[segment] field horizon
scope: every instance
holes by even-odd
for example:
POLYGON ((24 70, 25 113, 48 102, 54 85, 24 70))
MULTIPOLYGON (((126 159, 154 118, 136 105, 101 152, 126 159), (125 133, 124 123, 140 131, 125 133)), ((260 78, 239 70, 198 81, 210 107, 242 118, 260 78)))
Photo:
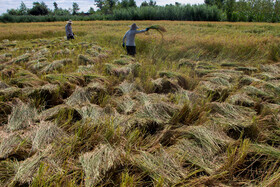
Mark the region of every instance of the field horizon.
POLYGON ((74 21, 72 25, 76 40, 66 40, 64 27, 67 22, 19 23, 0 24, 0 186, 7 186, 222 186, 280 186, 280 23, 243 23, 176 21, 74 21), (162 34, 154 30, 135 36, 137 53, 135 57, 127 56, 125 50, 121 45, 123 36, 133 22, 143 29, 156 24, 168 30, 162 34))

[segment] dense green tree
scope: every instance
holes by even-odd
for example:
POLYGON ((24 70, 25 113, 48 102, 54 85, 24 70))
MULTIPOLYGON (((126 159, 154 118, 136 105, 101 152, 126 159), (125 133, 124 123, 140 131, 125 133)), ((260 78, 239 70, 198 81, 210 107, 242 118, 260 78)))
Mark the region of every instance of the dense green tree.
POLYGON ((207 5, 212 6, 216 5, 220 10, 224 5, 225 0, 204 0, 204 3, 207 5))
POLYGON ((137 7, 135 0, 128 0, 128 7, 137 7))
POLYGON ((21 4, 19 10, 20 15, 27 15, 28 14, 28 10, 25 4, 23 3, 25 2, 21 2, 21 4))
POLYGON ((233 14, 235 6, 235 0, 226 0, 225 6, 225 10, 228 22, 229 21, 237 21, 233 19, 233 14))
POLYGON ((105 0, 93 0, 95 1, 95 5, 101 10, 102 10, 105 4, 105 0))
POLYGON ((145 1, 141 3, 143 4, 139 5, 142 7, 149 6, 156 6, 156 1, 150 0, 149 2, 145 1))
POLYGON ((149 6, 156 6, 156 1, 150 0, 149 2, 149 6))
POLYGON ((46 15, 50 12, 49 11, 46 4, 44 2, 38 3, 40 2, 33 2, 33 7, 29 10, 29 14, 32 15, 46 15))
POLYGON ((150 5, 146 2, 148 1, 143 1, 145 2, 142 2, 140 6, 143 7, 148 6, 150 5))
POLYGON ((55 11, 58 10, 58 5, 55 1, 53 4, 54 5, 54 9, 55 11))
POLYGON ((18 9, 8 9, 7 12, 9 15, 20 15, 20 13, 18 9))
POLYGON ((89 11, 87 12, 90 14, 94 14, 95 12, 93 8, 94 7, 90 7, 89 11))
POLYGON ((129 6, 129 1, 127 0, 123 0, 119 3, 121 9, 122 8, 128 8, 129 6))
POLYGON ((177 2, 175 2, 175 6, 181 6, 181 3, 177 2))
POLYGON ((73 2, 72 7, 72 14, 75 15, 77 14, 80 9, 78 4, 75 2, 73 2))

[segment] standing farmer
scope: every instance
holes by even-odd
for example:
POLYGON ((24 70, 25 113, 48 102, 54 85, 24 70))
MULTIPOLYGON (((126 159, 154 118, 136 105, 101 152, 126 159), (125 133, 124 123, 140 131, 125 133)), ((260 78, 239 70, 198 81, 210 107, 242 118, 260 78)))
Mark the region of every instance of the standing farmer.
POLYGON ((123 42, 122 46, 124 47, 125 45, 125 41, 126 39, 126 44, 127 54, 130 55, 134 56, 136 53, 135 36, 136 34, 145 32, 149 30, 149 28, 147 28, 143 30, 137 31, 138 28, 136 24, 134 23, 130 26, 130 30, 127 31, 123 38, 123 42))
POLYGON ((69 20, 66 25, 65 28, 66 32, 67 40, 72 39, 74 39, 74 33, 72 31, 72 25, 71 27, 72 22, 73 21, 69 20))

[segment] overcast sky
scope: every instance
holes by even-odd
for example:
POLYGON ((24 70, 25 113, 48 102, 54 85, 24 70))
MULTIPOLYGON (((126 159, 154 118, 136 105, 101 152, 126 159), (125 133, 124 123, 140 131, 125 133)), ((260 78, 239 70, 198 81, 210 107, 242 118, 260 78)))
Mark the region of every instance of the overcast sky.
MULTIPOLYGON (((82 11, 87 12, 91 6, 92 7, 96 10, 96 8, 94 5, 94 0, 77 0, 73 1, 63 0, 54 0, 56 1, 50 0, 38 0, 39 2, 44 1, 48 7, 48 8, 53 9, 53 2, 57 2, 59 8, 67 9, 72 7, 73 2, 79 3, 78 4, 81 12, 82 11)), ((20 7, 21 1, 23 1, 27 7, 28 8, 32 8, 32 3, 37 1, 27 0, 0 0, 0 14, 8 12, 7 11, 7 9, 11 9, 13 8, 15 9, 20 7)), ((158 5, 175 4, 173 3, 178 2, 184 4, 200 4, 204 3, 204 0, 156 0, 157 4, 158 5)), ((140 6, 140 4, 145 0, 136 0, 138 6, 140 6)), ((150 0, 146 0, 148 1, 150 0)))

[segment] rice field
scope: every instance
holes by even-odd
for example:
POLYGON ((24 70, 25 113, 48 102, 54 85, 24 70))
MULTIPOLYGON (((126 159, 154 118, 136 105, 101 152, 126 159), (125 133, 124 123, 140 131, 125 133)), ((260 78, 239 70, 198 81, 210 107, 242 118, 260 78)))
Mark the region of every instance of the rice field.
POLYGON ((64 22, 38 23, 0 24, 0 186, 7 186, 245 186, 280 186, 280 24, 256 23, 191 22, 167 21, 136 21, 137 25, 142 29, 158 24, 167 30, 161 34, 153 30, 136 36, 137 53, 135 58, 126 55, 126 51, 122 47, 122 37, 133 22, 125 21, 96 21, 92 22, 74 22, 72 26, 76 39, 68 42, 65 37, 64 22))

